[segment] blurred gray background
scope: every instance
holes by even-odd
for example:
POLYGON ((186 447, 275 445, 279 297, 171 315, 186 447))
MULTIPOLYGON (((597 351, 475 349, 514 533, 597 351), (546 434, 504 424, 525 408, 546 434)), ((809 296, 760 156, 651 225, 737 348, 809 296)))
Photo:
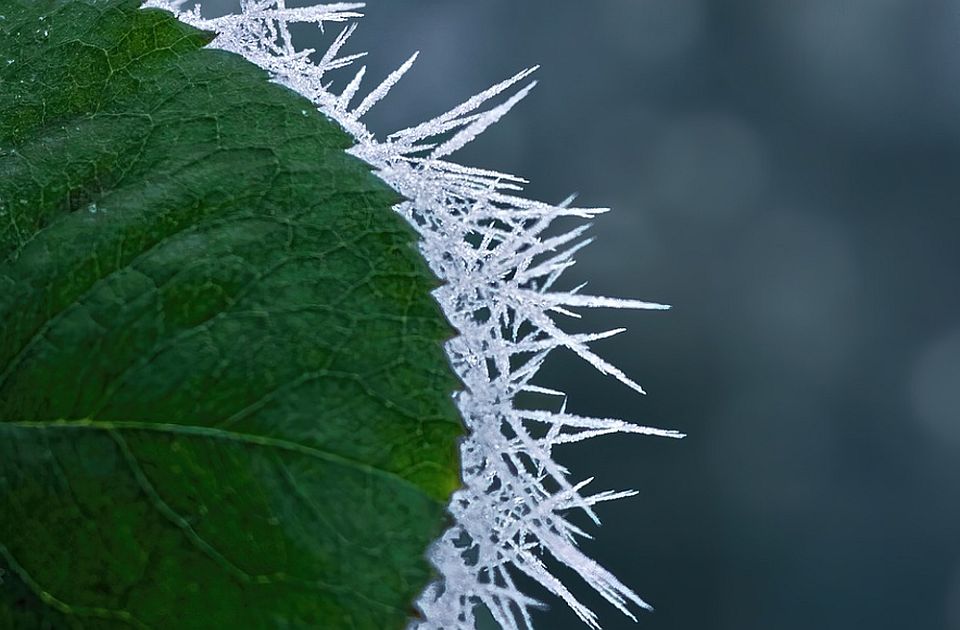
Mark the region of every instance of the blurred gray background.
MULTIPOLYGON (((458 157, 467 163, 515 172, 531 179, 530 194, 552 202, 579 191, 581 203, 615 208, 595 224, 596 243, 581 254, 567 286, 590 280, 589 292, 669 302, 671 313, 593 313, 573 329, 629 326, 629 333, 596 346, 602 354, 640 381, 650 393, 643 398, 569 357, 556 355, 539 382, 569 391, 572 412, 629 418, 690 433, 683 442, 621 436, 570 447, 559 455, 578 478, 596 476, 595 489, 639 488, 640 496, 601 508, 604 525, 584 547, 657 608, 634 625, 575 583, 570 585, 599 611, 606 630, 829 630, 960 629, 960 285, 960 0, 371 0, 351 50, 370 50, 368 80, 377 82, 416 49, 423 52, 416 68, 369 117, 374 129, 387 133, 436 114, 526 65, 541 64, 539 88, 506 120, 458 157)), ((537 619, 546 630, 582 628, 560 603, 537 619)))

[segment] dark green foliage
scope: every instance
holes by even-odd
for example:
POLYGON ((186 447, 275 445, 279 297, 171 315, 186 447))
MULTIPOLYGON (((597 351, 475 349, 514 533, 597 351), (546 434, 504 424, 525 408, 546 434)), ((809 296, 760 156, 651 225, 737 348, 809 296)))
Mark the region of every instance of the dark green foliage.
POLYGON ((234 55, 201 49, 210 37, 131 0, 0 0, 0 420, 0 628, 402 628, 430 574, 423 553, 445 524, 444 505, 458 482, 455 442, 462 430, 449 394, 456 386, 440 344, 451 333, 428 292, 435 283, 413 247, 414 234, 389 207, 398 200, 360 162, 345 153, 350 138, 298 95, 268 82, 266 74, 234 55))

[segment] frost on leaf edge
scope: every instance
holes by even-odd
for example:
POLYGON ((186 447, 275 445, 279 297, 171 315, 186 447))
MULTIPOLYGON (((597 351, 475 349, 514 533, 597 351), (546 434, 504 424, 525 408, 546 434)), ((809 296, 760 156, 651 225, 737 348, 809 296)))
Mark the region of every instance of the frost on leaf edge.
POLYGON ((413 66, 416 53, 362 98, 358 97, 367 67, 361 66, 337 93, 326 75, 354 64, 366 54, 340 54, 357 26, 364 3, 339 3, 287 8, 284 0, 241 0, 240 13, 204 19, 198 5, 184 10, 185 0, 147 0, 142 6, 166 9, 188 24, 218 34, 209 46, 236 53, 269 72, 273 80, 303 95, 357 140, 350 153, 367 162, 381 179, 407 200, 394 207, 418 232, 420 252, 443 285, 433 293, 458 335, 445 345, 451 364, 466 387, 454 397, 468 431, 460 446, 463 487, 455 493, 448 508, 455 521, 428 553, 441 578, 430 584, 416 603, 423 617, 410 623, 413 630, 474 628, 477 605, 484 605, 501 627, 510 630, 534 627, 531 611, 544 605, 519 588, 513 578, 524 574, 564 601, 590 628, 600 629, 597 617, 553 573, 546 562, 565 564, 620 612, 635 620, 631 607, 651 608, 642 598, 579 549, 576 539, 589 536, 566 518, 569 510, 580 509, 599 525, 595 504, 635 495, 634 491, 583 493, 591 478, 573 484, 566 469, 552 459, 553 447, 615 432, 682 438, 683 434, 609 418, 592 418, 566 413, 566 394, 531 382, 552 350, 566 347, 604 374, 643 394, 641 386, 588 348, 591 342, 618 335, 624 328, 589 334, 568 334, 554 321, 558 317, 577 317, 576 308, 668 309, 657 303, 585 295, 580 287, 566 291, 553 288, 574 261, 574 254, 592 241, 584 236, 591 220, 608 209, 574 207, 572 197, 557 205, 522 198, 524 179, 509 174, 459 165, 447 159, 507 114, 537 83, 527 80, 536 68, 525 69, 431 120, 377 139, 361 120, 413 66), (288 26, 295 23, 346 24, 321 56, 311 49, 296 50, 288 26), (517 408, 513 399, 522 392, 544 394, 561 400, 556 410, 517 408), (548 230, 556 220, 574 218, 581 224, 557 235, 548 230))

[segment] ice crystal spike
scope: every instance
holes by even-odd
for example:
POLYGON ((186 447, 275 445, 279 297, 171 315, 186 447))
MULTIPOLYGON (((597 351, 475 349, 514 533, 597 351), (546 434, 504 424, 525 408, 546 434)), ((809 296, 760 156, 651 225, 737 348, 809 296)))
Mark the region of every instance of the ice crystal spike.
POLYGON ((566 520, 568 510, 581 509, 598 523, 593 507, 600 502, 632 496, 634 491, 583 493, 588 481, 572 484, 567 471, 553 459, 553 447, 611 433, 631 433, 679 438, 681 433, 635 425, 621 420, 583 417, 567 413, 564 393, 531 383, 548 354, 561 347, 572 351, 599 370, 641 393, 640 385, 590 350, 589 343, 622 332, 617 330, 585 335, 565 333, 554 316, 576 316, 576 308, 666 309, 661 304, 593 296, 552 288, 573 261, 572 255, 589 241, 580 238, 586 226, 550 238, 544 235, 559 217, 591 219, 607 210, 571 207, 572 198, 554 206, 520 197, 524 180, 508 174, 458 165, 446 159, 491 126, 528 94, 534 83, 526 81, 536 68, 524 70, 433 119, 377 140, 360 118, 385 97, 416 60, 416 53, 351 108, 361 89, 367 68, 361 67, 338 93, 332 90, 326 74, 353 64, 362 54, 340 55, 355 29, 363 3, 343 3, 287 8, 284 0, 242 0, 240 13, 212 19, 202 18, 200 6, 184 10, 185 0, 148 0, 144 6, 166 8, 191 25, 218 33, 211 46, 237 53, 269 72, 274 80, 300 93, 356 137, 352 153, 370 164, 382 179, 408 200, 394 207, 420 233, 420 250, 435 274, 445 282, 434 294, 459 334, 445 346, 453 366, 466 387, 455 398, 469 433, 461 445, 463 487, 455 493, 449 508, 455 523, 428 552, 441 577, 429 586, 417 602, 423 617, 411 625, 413 630, 474 628, 477 607, 484 606, 504 629, 533 628, 531 611, 543 604, 518 588, 514 576, 524 574, 564 601, 590 628, 601 628, 596 616, 551 572, 549 564, 565 564, 622 613, 634 619, 631 607, 649 608, 649 604, 577 548, 577 539, 588 535, 566 520), (309 57, 315 50, 296 50, 288 26, 294 23, 326 24, 348 22, 316 62, 309 57), (519 409, 513 398, 524 390, 563 398, 558 411, 519 409))

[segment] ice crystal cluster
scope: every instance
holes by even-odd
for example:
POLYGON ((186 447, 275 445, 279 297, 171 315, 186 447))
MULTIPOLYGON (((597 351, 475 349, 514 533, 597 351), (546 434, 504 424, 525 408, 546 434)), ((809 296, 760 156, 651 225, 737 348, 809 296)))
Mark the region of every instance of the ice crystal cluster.
POLYGON ((362 67, 335 92, 329 73, 355 63, 363 54, 340 54, 354 31, 363 3, 344 3, 287 8, 284 0, 243 0, 239 13, 211 19, 203 18, 199 5, 185 10, 183 0, 149 0, 144 5, 172 10, 184 22, 219 34, 210 46, 235 52, 268 71, 275 81, 300 93, 356 138, 353 154, 370 164, 381 178, 408 200, 394 208, 419 232, 421 253, 444 285, 434 293, 447 317, 460 334, 445 347, 454 368, 466 386, 455 398, 469 433, 461 444, 463 486, 453 497, 449 508, 455 523, 430 550, 430 559, 440 576, 417 601, 423 617, 411 624, 417 630, 474 628, 477 607, 484 606, 504 629, 533 628, 531 609, 543 605, 516 585, 515 576, 524 574, 567 603, 588 626, 600 628, 597 618, 550 569, 559 563, 572 569, 610 603, 632 618, 631 606, 650 608, 641 598, 578 548, 577 538, 588 536, 568 520, 570 510, 581 509, 599 524, 593 508, 597 503, 633 495, 632 491, 585 494, 589 479, 574 484, 552 455, 553 447, 616 432, 681 437, 677 432, 638 426, 621 420, 582 417, 565 412, 565 394, 531 382, 548 355, 557 348, 569 349, 599 370, 642 394, 641 386, 590 350, 589 343, 618 334, 622 329, 590 334, 568 334, 557 323, 558 317, 576 317, 575 307, 665 309, 660 304, 592 296, 554 288, 562 273, 572 265, 575 252, 588 243, 585 222, 606 210, 531 201, 520 196, 524 180, 512 175, 459 165, 447 159, 506 114, 533 88, 530 68, 480 93, 446 113, 378 140, 361 120, 412 67, 416 54, 360 99, 359 94, 366 67, 362 67), (347 23, 323 54, 295 47, 288 26, 295 23, 327 24, 347 23), (523 391, 557 396, 557 410, 519 408, 514 398, 523 391), (558 234, 548 228, 564 216, 582 220, 579 227, 558 234))

